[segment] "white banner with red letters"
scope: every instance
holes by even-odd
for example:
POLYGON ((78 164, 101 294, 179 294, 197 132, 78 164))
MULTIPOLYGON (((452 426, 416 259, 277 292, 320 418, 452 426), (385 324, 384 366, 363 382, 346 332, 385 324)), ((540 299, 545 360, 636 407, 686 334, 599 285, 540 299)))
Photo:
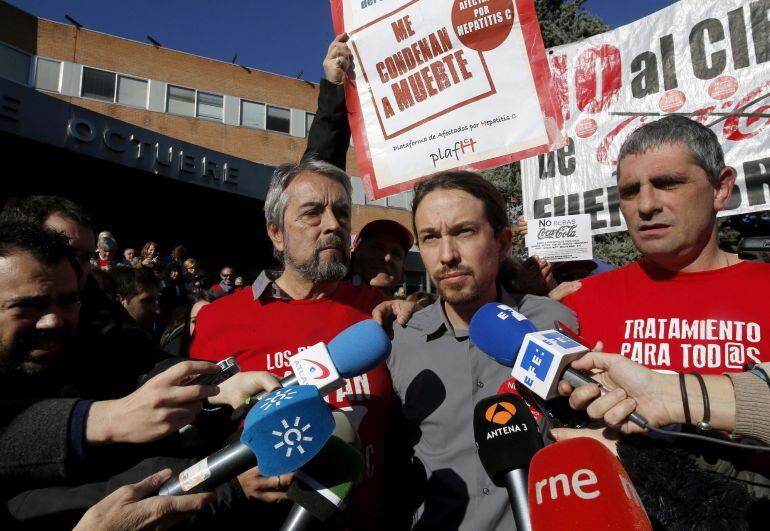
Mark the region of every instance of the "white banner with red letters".
POLYGON ((625 230, 625 224, 620 213, 614 172, 619 148, 630 133, 643 124, 670 113, 684 114, 712 128, 725 150, 726 162, 737 170, 738 177, 732 200, 723 216, 770 209, 770 0, 682 0, 639 21, 577 43, 552 48, 548 53, 553 79, 564 117, 564 129, 569 137, 568 145, 544 155, 522 161, 522 180, 526 219, 590 213, 593 234, 625 230))
POLYGON ((561 130, 561 116, 551 83, 547 60, 532 0, 330 0, 336 34, 347 32, 354 59, 355 77, 346 84, 346 99, 359 169, 369 200, 411 189, 417 179, 444 170, 459 168, 486 169, 546 152, 565 143, 561 130))

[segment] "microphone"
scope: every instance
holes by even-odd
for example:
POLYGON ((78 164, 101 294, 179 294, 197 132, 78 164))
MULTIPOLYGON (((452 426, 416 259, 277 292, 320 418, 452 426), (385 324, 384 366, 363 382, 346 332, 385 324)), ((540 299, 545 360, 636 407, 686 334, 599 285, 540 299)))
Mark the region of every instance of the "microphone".
POLYGON ((343 411, 335 409, 331 412, 335 423, 335 427, 332 436, 338 438, 351 445, 355 448, 359 450, 361 449, 361 441, 358 433, 351 423, 347 416, 343 411))
POLYGON ((529 504, 532 526, 535 531, 562 531, 565 527, 565 518, 569 517, 573 521, 590 522, 591 528, 624 531, 652 530, 652 526, 639 497, 628 475, 616 457, 602 444, 594 439, 582 437, 552 444, 538 452, 531 461, 529 473, 529 504))
MULTIPOLYGON (((293 373, 281 380, 281 386, 302 385, 312 385, 318 388, 320 394, 324 396, 345 385, 345 379, 361 375, 371 370, 388 359, 391 349, 391 342, 382 327, 373 320, 369 319, 357 323, 342 331, 329 342, 328 346, 321 342, 297 353, 289 359, 293 373)), ((255 396, 260 401, 268 392, 262 392, 255 396)))
POLYGON ((493 396, 482 400, 477 403, 474 410, 474 434, 480 460, 491 480, 496 485, 507 489, 517 529, 521 531, 531 530, 527 493, 527 469, 532 458, 543 446, 537 425, 525 402, 518 396, 510 393, 493 396))
POLYGON ((339 438, 332 436, 319 454, 306 465, 295 472, 295 477, 287 492, 288 497, 295 502, 280 531, 297 531, 314 527, 318 521, 325 523, 340 510, 356 484, 360 481, 363 471, 363 462, 360 452, 352 446, 339 438))
POLYGON ((295 470, 309 462, 321 449, 333 432, 335 423, 327 404, 314 386, 292 386, 276 390, 265 397, 256 407, 252 408, 246 418, 240 441, 227 446, 188 468, 164 484, 159 491, 159 495, 179 495, 208 491, 259 464, 262 476, 279 476, 295 470))
MULTIPOLYGON (((597 382, 583 373, 570 367, 570 363, 587 353, 590 349, 571 338, 555 330, 537 331, 535 325, 525 317, 506 305, 498 303, 489 303, 480 308, 474 315, 469 326, 469 334, 472 342, 486 354, 505 366, 514 368, 510 375, 545 401, 558 397, 558 383, 562 378, 575 387, 592 383, 598 386, 603 396, 607 391, 597 382)), ((629 420, 646 429, 648 422, 642 415, 634 412, 629 415, 629 420)))

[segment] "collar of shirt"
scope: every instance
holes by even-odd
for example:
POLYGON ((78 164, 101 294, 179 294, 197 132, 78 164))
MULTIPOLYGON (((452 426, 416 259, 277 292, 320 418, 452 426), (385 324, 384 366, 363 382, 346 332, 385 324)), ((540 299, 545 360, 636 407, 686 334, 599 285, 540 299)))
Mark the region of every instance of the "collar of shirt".
POLYGON ((254 300, 265 299, 274 299, 287 301, 292 299, 290 295, 280 288, 275 281, 281 274, 281 271, 271 271, 263 270, 252 285, 253 296, 254 300))
MULTIPOLYGON (((467 338, 469 334, 469 330, 455 330, 446 316, 444 309, 444 300, 441 295, 432 305, 427 308, 426 320, 422 332, 425 334, 427 342, 448 334, 452 335, 458 339, 463 339, 467 338)), ((501 303, 509 306, 519 312, 519 305, 517 300, 514 296, 498 285, 498 291, 499 295, 496 299, 501 303)))

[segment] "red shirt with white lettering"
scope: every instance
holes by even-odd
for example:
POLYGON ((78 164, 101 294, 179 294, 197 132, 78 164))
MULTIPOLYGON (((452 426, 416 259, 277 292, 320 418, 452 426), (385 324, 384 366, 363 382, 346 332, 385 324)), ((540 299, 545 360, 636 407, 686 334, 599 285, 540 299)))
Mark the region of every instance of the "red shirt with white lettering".
POLYGON ((582 288, 561 301, 577 313, 581 334, 592 348, 598 340, 604 342, 604 352, 620 353, 649 368, 664 371, 696 371, 706 374, 741 371, 746 363, 770 361, 770 265, 745 262, 712 271, 672 274, 653 269, 639 261, 622 268, 582 280, 582 288))
MULTIPOLYGON (((294 300, 283 297, 277 298, 268 294, 277 287, 261 276, 254 286, 218 300, 202 309, 197 317, 190 357, 216 362, 234 355, 242 371, 268 371, 282 378, 292 373, 288 358, 300 351, 319 342, 327 343, 347 327, 369 318, 374 307, 386 298, 379 290, 366 286, 355 286, 343 281, 329 297, 318 299, 294 300)), ((363 480, 356 488, 345 513, 353 528, 372 527, 374 522, 381 521, 383 492, 384 440, 386 421, 391 402, 392 385, 385 363, 366 373, 348 380, 346 386, 330 394, 327 399, 332 406, 344 411, 359 435, 364 463, 363 480)))

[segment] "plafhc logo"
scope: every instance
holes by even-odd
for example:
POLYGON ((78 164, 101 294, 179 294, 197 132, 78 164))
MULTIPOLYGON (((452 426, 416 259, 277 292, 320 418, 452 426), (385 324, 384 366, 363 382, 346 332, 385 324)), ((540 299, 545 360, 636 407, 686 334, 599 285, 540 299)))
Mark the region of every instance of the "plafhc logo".
POLYGON ((486 410, 485 415, 486 420, 495 424, 502 425, 506 425, 513 417, 516 413, 516 407, 512 404, 508 402, 499 402, 492 405, 486 410))
POLYGON ((286 448, 285 457, 290 458, 296 446, 297 451, 301 454, 306 453, 301 442, 313 442, 313 437, 304 434, 307 430, 311 428, 311 424, 307 422, 304 426, 300 427, 301 422, 301 418, 297 415, 292 426, 285 418, 281 420, 282 431, 275 430, 270 433, 279 438, 279 442, 275 444, 273 448, 277 450, 285 446, 286 448))
POLYGON ((521 368, 528 373, 523 382, 530 387, 534 383, 534 380, 545 381, 551 365, 555 356, 534 342, 530 342, 522 356, 521 368))
POLYGON ((264 411, 268 411, 272 407, 279 407, 283 401, 288 401, 292 399, 297 392, 293 389, 289 388, 275 391, 275 392, 261 400, 259 407, 264 411))

